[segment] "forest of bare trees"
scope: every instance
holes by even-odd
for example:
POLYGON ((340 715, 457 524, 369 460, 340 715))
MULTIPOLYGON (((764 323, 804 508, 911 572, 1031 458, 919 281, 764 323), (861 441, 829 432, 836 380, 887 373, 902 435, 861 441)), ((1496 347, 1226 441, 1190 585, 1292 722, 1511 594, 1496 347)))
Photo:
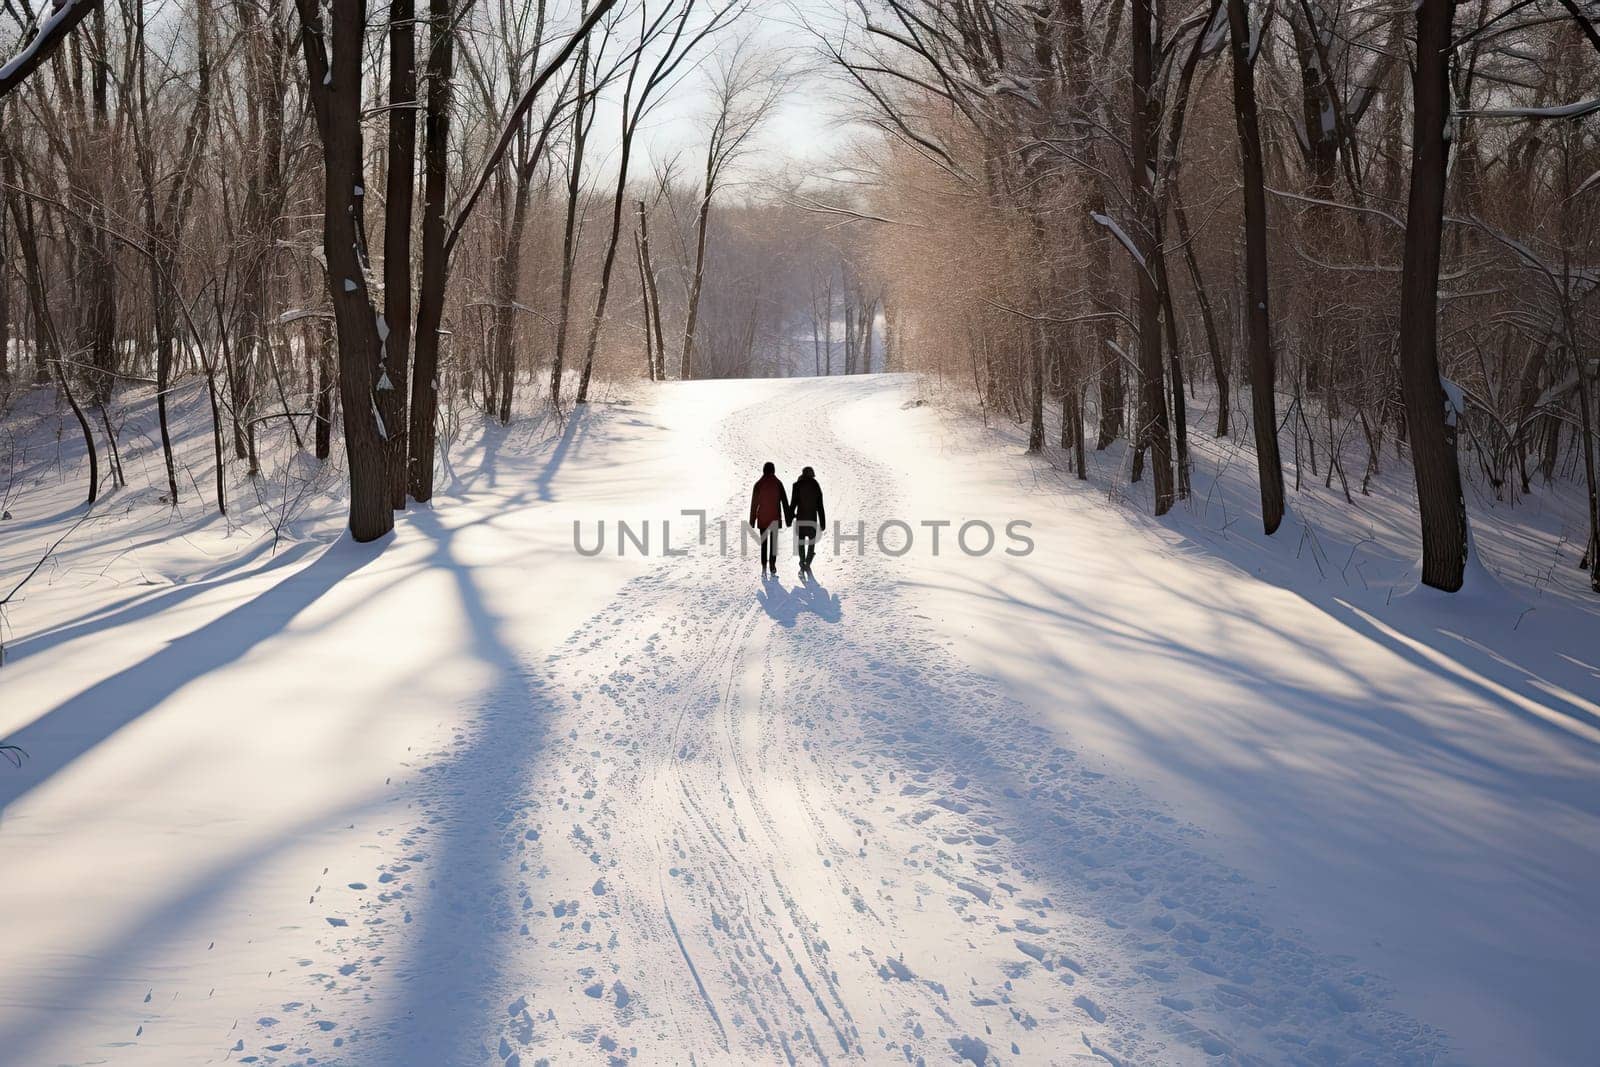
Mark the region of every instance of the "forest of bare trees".
POLYGON ((230 469, 257 475, 262 435, 287 435, 322 459, 342 437, 351 489, 351 528, 360 540, 382 535, 406 500, 432 496, 439 395, 509 422, 518 389, 557 409, 586 402, 597 360, 613 375, 663 375, 696 361, 695 376, 747 374, 796 312, 781 301, 806 289, 777 277, 755 243, 792 240, 768 232, 782 210, 757 206, 718 187, 783 90, 783 64, 755 45, 736 47, 707 71, 709 46, 740 32, 745 3, 510 3, 278 4, 255 0, 203 0, 193 5, 77 2, 36 7, 23 0, 4 6, 15 59, 5 66, 0 138, 5 210, 0 232, 0 380, 55 385, 87 444, 89 497, 121 479, 115 398, 119 384, 154 386, 159 401, 170 502, 187 492, 173 461, 166 407, 176 390, 204 389, 214 425, 214 506, 226 511, 230 469), (630 154, 640 125, 671 93, 705 95, 705 177, 678 155, 633 175, 630 154), (621 107, 618 145, 588 143, 606 105, 621 107), (643 355, 646 314, 657 349, 672 325, 672 359, 643 355), (765 263, 754 293, 738 275, 740 260, 765 263))
POLYGON ((1600 221, 1600 46, 1595 7, 1568 1, 1413 4, 1118 0, 889 0, 856 8, 847 34, 816 34, 889 146, 858 164, 874 180, 839 210, 855 211, 872 234, 870 260, 892 290, 906 363, 968 380, 988 405, 1031 426, 1031 448, 1044 449, 1050 423, 1084 475, 1084 450, 1130 436, 1130 479, 1150 479, 1157 514, 1188 493, 1192 434, 1246 435, 1257 459, 1264 531, 1275 531, 1286 509, 1279 431, 1291 429, 1347 494, 1364 492, 1391 452, 1411 459, 1423 530, 1425 583, 1459 589, 1470 549, 1460 467, 1474 467, 1502 500, 1528 492, 1531 481, 1576 475, 1588 492, 1590 543, 1583 563, 1600 591, 1593 429, 1600 221))
POLYGON ((1513 501, 1538 479, 1577 478, 1588 493, 1590 579, 1600 591, 1600 515, 1594 438, 1600 230, 1600 9, 1582 0, 1420 0, 1416 5, 1226 0, 890 0, 762 6, 739 0, 486 0, 113 2, 2 0, 0 88, 0 395, 31 385, 55 389, 88 448, 88 498, 119 482, 118 388, 156 390, 170 503, 195 494, 172 460, 168 397, 203 396, 214 444, 207 504, 226 511, 233 479, 257 474, 267 438, 327 460, 342 440, 355 538, 383 536, 398 509, 433 496, 441 409, 507 422, 533 405, 565 415, 602 381, 923 370, 965 383, 989 410, 1021 421, 1034 451, 1062 448, 1083 477, 1088 450, 1128 442, 1127 480, 1149 483, 1158 515, 1189 494, 1193 434, 1236 438, 1254 454, 1268 535, 1290 509, 1279 434, 1291 433, 1349 495, 1401 457, 1414 471, 1428 585, 1459 589, 1470 553, 1462 469, 1513 501), (821 175, 761 174, 749 163, 775 110, 798 84, 831 86, 857 132, 821 175), (655 115, 687 99, 699 125, 693 143, 643 151, 655 115), (754 24, 787 17, 795 55, 756 39, 754 24))

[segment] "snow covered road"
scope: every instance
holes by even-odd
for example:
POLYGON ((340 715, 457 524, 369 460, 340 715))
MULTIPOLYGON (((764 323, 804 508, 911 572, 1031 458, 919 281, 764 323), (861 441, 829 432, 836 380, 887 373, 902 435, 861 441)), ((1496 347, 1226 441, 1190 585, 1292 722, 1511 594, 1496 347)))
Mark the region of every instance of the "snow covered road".
MULTIPOLYGON (((1100 501, 1024 492, 1003 460, 952 453, 931 410, 906 407, 915 386, 896 378, 695 384, 661 389, 645 403, 573 420, 550 446, 491 459, 436 511, 417 511, 381 551, 339 544, 314 560, 250 574, 146 621, 91 656, 89 636, 17 648, 0 725, 32 754, 20 773, 0 767, 0 863, 0 911, 19 939, 0 961, 0 1062, 436 1064, 873 1062, 1068 1063, 1562 1063, 1583 1044, 1563 1003, 1521 1004, 1462 1038, 1485 993, 1437 959, 1410 970, 1372 946, 1373 913, 1421 927, 1429 948, 1454 938, 1452 902, 1430 930, 1410 897, 1360 899, 1367 870, 1337 852, 1307 860, 1305 833, 1334 833, 1364 802, 1329 789, 1323 815, 1290 821, 1251 812, 1292 779, 1315 792, 1326 775, 1426 776, 1430 754, 1407 752, 1386 767, 1371 735, 1292 727, 1203 681, 1223 667, 1126 647, 1135 607, 1107 598, 1093 627, 1074 626, 1014 583, 1081 592, 1105 572, 1181 586, 1194 617, 1151 603, 1171 639, 1218 631, 1216 598, 1290 633, 1332 626, 1308 601, 1228 567, 1165 556, 1162 542, 1100 501), (815 582, 759 579, 735 532, 761 461, 789 479, 810 463, 827 489, 829 520, 869 531, 864 552, 824 537, 815 582), (1240 790, 1169 777, 1170 743, 1209 716, 1232 742, 1247 733, 1229 715, 1250 713, 1273 756, 1299 747, 1300 769, 1239 771, 1240 790), (933 557, 922 520, 1031 521, 1034 556, 965 555, 946 541, 933 557), (652 520, 652 557, 616 559, 615 520, 652 520), (572 523, 606 520, 611 541, 594 560, 572 550, 572 523), (904 558, 876 550, 874 532, 891 517, 918 531, 904 558), (708 509, 709 537, 696 545, 683 508, 708 509), (688 555, 661 554, 661 519, 688 555), (1156 740, 1130 741, 1122 719, 1156 740)), ((1485 771, 1444 799, 1490 867, 1544 828, 1542 924, 1519 943, 1555 985, 1581 979, 1595 929, 1577 907, 1577 882, 1596 873, 1594 741, 1513 719, 1481 688, 1473 709, 1498 718, 1450 744, 1485 771), (1560 824, 1513 819, 1501 793, 1533 766, 1557 784, 1532 802, 1560 800, 1560 824)), ((1312 706, 1351 685, 1331 674, 1346 657, 1370 657, 1370 682, 1456 708, 1465 698, 1369 639, 1349 651, 1335 640, 1288 685, 1262 681, 1261 705, 1312 706)), ((1373 868, 1438 842, 1398 812, 1392 841, 1360 861, 1373 868)), ((1507 923, 1526 905, 1498 882, 1460 907, 1499 899, 1507 923)), ((1463 849, 1430 859, 1441 882, 1460 878, 1463 849)), ((1237 756, 1193 743, 1223 780, 1237 756)), ((1489 934, 1459 934, 1490 971, 1489 934)))
MULTIPOLYGON (((565 1004, 549 1041, 562 1060, 597 1034, 617 1040, 650 1062, 986 1057, 1065 1062, 1105 1045, 1138 1062, 1254 1048, 1279 1059, 1309 1036, 1396 1058, 1427 1048, 1426 1036, 1400 1018, 1368 1011, 1358 1032, 1340 1009, 1362 1002, 1349 971, 1272 937, 1165 814, 1081 763, 964 665, 901 585, 891 558, 870 550, 825 563, 815 584, 758 582, 749 563, 708 551, 639 579, 550 658, 549 676, 567 708, 546 736, 551 774, 508 825, 535 877, 518 880, 516 895, 556 917, 555 964, 521 978, 533 1004, 565 1004), (1140 927, 1136 950, 1117 932, 1140 927)), ((774 457, 789 471, 811 457, 825 463, 835 516, 919 520, 898 506, 894 469, 855 450, 828 417, 853 391, 824 385, 735 412, 716 435, 734 487, 723 513, 740 515, 747 493, 738 477, 774 457)))

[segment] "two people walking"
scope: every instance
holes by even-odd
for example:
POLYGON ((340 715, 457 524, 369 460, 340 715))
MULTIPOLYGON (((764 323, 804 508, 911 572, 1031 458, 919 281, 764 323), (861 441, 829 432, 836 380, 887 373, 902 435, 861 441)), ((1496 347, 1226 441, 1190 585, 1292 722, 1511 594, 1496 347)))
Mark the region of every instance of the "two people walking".
POLYGON ((809 576, 816 551, 815 540, 826 527, 823 493, 811 467, 806 466, 788 494, 775 472, 775 464, 767 462, 753 490, 749 523, 761 533, 761 573, 775 575, 778 550, 778 533, 784 525, 796 528, 796 548, 802 576, 809 576))

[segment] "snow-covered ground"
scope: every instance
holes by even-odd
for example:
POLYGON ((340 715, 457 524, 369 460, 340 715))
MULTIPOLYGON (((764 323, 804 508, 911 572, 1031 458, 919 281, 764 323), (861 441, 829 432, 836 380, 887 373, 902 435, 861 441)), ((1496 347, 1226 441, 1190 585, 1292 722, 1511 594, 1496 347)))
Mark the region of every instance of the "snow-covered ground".
MULTIPOLYGON (((1320 488, 1292 496, 1292 520, 1270 541, 1252 524, 1248 459, 1196 435, 1196 502, 1158 523, 1129 504, 1109 452, 1086 485, 1023 453, 1014 436, 940 411, 914 378, 641 385, 567 422, 463 431, 435 508, 413 509, 387 544, 337 541, 337 497, 303 461, 236 493, 235 520, 215 519, 189 492, 179 515, 161 505, 146 404, 128 417, 130 488, 107 497, 6 611, 0 733, 29 752, 19 770, 0 763, 0 1062, 453 1064, 850 1062, 1590 1063, 1600 927, 1587 900, 1600 876, 1600 621, 1571 568, 1577 511, 1560 495, 1474 512, 1490 568, 1457 599, 1406 590, 1415 543, 1398 466, 1351 508, 1320 488), (767 458, 787 477, 816 466, 834 525, 866 527, 865 552, 825 535, 815 583, 759 581, 737 538, 752 480, 767 458), (617 555, 617 520, 651 524, 651 556, 617 555), (987 555, 963 553, 956 528, 976 519, 997 530, 987 555), (874 543, 888 519, 912 527, 911 551, 896 557, 874 543), (573 522, 591 546, 604 519, 607 551, 590 559, 573 550, 573 522), (1032 553, 1007 555, 1009 521, 1026 520, 1032 553)), ((6 421, 22 448, 0 541, 0 596, 80 514, 76 443, 38 393, 6 421)), ((191 402, 183 447, 199 473, 209 443, 191 402)))

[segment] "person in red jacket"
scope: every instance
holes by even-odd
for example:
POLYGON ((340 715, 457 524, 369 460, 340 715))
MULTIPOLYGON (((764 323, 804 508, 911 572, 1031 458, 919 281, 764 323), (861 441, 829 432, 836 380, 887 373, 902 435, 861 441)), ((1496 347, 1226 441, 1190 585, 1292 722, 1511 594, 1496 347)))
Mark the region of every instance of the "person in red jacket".
POLYGON ((775 574, 778 545, 778 532, 790 516, 790 505, 782 481, 775 475, 775 465, 770 461, 764 465, 762 477, 754 484, 750 514, 750 525, 761 532, 761 572, 775 574))

